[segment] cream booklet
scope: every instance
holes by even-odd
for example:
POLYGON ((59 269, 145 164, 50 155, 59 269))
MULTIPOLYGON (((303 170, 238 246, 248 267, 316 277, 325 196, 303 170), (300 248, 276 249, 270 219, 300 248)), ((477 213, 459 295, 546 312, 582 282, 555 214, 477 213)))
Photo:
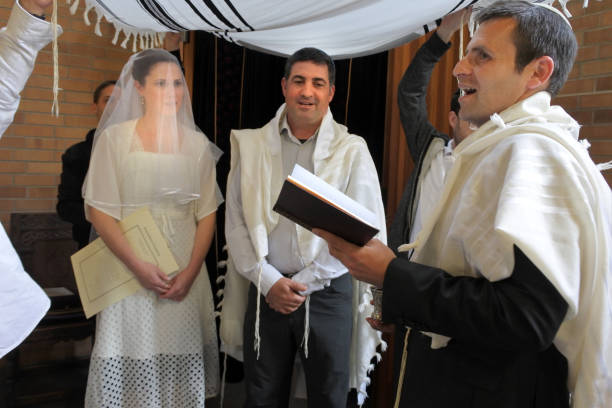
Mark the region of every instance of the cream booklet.
MULTIPOLYGON (((133 274, 107 247, 100 237, 71 256, 71 260, 80 297, 86 317, 88 318, 105 308, 142 289, 141 285, 133 274)), ((118 223, 120 227, 135 253, 142 259, 158 266, 161 270, 169 275, 176 272, 179 268, 148 208, 143 207, 128 216, 118 223)))

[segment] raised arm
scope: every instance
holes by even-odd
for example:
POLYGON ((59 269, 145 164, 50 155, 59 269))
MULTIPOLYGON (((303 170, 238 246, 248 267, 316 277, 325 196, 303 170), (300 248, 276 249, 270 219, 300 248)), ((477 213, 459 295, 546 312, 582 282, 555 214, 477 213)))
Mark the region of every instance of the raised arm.
POLYGON ((429 121, 426 102, 427 90, 431 77, 432 72, 436 64, 450 47, 449 41, 452 36, 462 25, 468 19, 469 9, 463 9, 445 17, 437 30, 417 52, 404 74, 398 87, 398 101, 400 116, 408 147, 414 162, 416 163, 432 137, 437 135, 447 139, 448 137, 437 130, 429 121))
POLYGON ((20 100, 20 94, 33 70, 35 60, 38 52, 52 40, 51 24, 33 15, 42 16, 46 7, 51 4, 52 0, 22 0, 14 5, 6 27, 0 31, 0 137, 12 122, 20 100))

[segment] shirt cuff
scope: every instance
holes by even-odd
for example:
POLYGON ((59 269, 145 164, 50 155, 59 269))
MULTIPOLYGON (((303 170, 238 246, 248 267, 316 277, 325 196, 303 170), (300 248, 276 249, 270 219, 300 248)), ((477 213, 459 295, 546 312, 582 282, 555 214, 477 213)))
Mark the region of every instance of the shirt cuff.
MULTIPOLYGON (((271 288, 277 281, 283 277, 281 273, 272 265, 266 262, 264 263, 262 268, 261 285, 261 292, 265 297, 271 288)), ((256 269, 253 275, 255 279, 253 283, 257 285, 258 276, 256 275, 260 272, 256 269)))

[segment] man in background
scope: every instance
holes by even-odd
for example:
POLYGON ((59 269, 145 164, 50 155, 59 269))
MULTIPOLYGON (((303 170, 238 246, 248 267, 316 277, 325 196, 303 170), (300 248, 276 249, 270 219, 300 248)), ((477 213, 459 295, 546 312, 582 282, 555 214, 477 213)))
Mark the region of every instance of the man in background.
MULTIPOLYGON (((85 218, 84 207, 84 201, 82 197, 82 185, 88 170, 94 136, 96 128, 92 128, 87 134, 85 140, 75 144, 68 148, 62 156, 62 168, 61 179, 58 189, 58 200, 56 209, 60 218, 71 223, 73 238, 78 244, 79 249, 87 245, 89 241, 91 225, 85 218)), ((98 123, 115 87, 116 80, 109 80, 101 83, 94 91, 92 109, 96 116, 98 123)))
MULTIPOLYGON (((459 91, 453 93, 448 114, 448 120, 451 130, 450 137, 436 129, 428 119, 427 91, 434 67, 451 47, 450 41, 453 34, 469 20, 470 8, 465 8, 444 17, 438 28, 419 49, 405 72, 398 86, 398 99, 399 111, 408 149, 414 163, 414 168, 407 182, 398 207, 389 230, 388 246, 400 256, 404 256, 408 253, 398 253, 397 249, 402 244, 413 241, 439 199, 443 189, 447 172, 454 162, 453 149, 472 132, 468 122, 459 118, 459 91)), ((403 325, 396 325, 394 332, 394 379, 398 381, 405 335, 408 328, 403 325)), ((393 324, 383 325, 381 321, 368 319, 373 328, 383 331, 393 331, 393 324)))
POLYGON ((396 251, 399 245, 412 241, 420 229, 429 211, 434 205, 442 189, 445 176, 453 161, 452 150, 472 132, 468 122, 459 118, 459 91, 453 93, 448 114, 448 120, 451 130, 450 136, 438 131, 429 121, 427 108, 427 90, 434 67, 451 46, 450 40, 452 36, 469 18, 469 7, 444 17, 438 28, 419 49, 405 72, 398 86, 398 101, 399 111, 408 149, 415 165, 406 185, 389 231, 389 247, 396 251))

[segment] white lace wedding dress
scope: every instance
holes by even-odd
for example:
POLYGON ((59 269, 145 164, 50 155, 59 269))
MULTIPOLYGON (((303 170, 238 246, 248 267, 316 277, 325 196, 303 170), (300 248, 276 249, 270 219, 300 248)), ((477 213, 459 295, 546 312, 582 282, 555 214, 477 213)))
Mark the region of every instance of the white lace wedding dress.
MULTIPOLYGON (((97 315, 96 336, 90 364, 85 407, 164 407, 188 408, 204 406, 205 399, 216 395, 219 387, 218 351, 213 299, 206 266, 204 264, 187 296, 180 302, 161 299, 153 292, 144 289, 107 308, 97 315)), ((123 142, 116 143, 110 138, 101 138, 100 143, 109 143, 108 150, 118 149, 115 163, 123 163, 120 171, 98 171, 93 173, 117 178, 118 192, 124 202, 138 202, 147 196, 159 180, 153 174, 171 175, 177 179, 187 180, 196 163, 183 155, 162 155, 131 148, 127 154, 120 153, 126 147, 123 142)), ((170 198, 149 206, 155 220, 166 239, 181 269, 188 264, 193 246, 197 220, 215 211, 219 203, 215 196, 216 182, 213 162, 206 171, 208 179, 202 181, 201 198, 184 204, 177 204, 170 198)), ((123 123, 112 137, 126 137, 133 129, 133 123, 123 123)), ((137 208, 121 207, 121 218, 137 208)), ((108 166, 108 163, 101 163, 93 157, 92 166, 108 166)), ((100 210, 111 213, 117 210, 101 207, 100 210)))

